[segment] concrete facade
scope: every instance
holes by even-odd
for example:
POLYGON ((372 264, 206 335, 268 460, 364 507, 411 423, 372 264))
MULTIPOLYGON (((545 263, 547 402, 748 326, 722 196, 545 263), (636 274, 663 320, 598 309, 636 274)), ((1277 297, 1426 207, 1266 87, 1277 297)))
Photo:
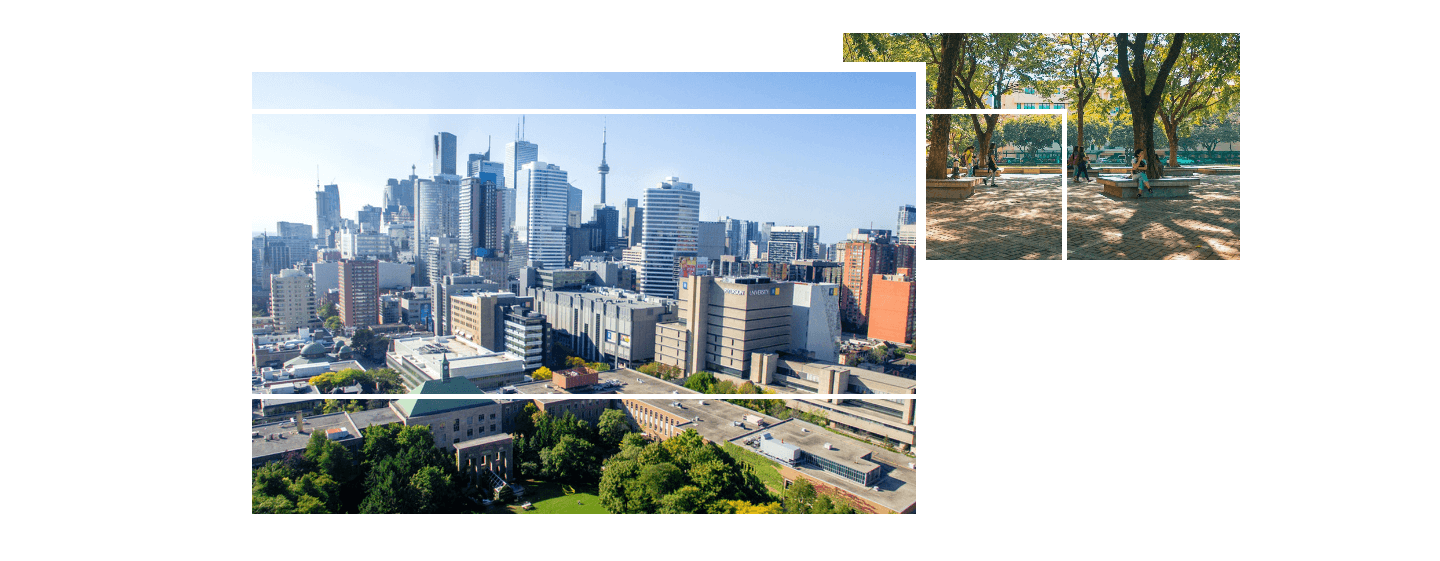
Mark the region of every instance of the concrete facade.
POLYGON ((673 300, 653 298, 615 289, 603 289, 587 292, 572 290, 553 290, 531 287, 525 294, 534 298, 536 310, 545 316, 553 341, 563 344, 579 357, 592 362, 598 361, 626 366, 650 361, 655 356, 657 324, 676 319, 677 305, 673 300))
POLYGON ((791 327, 791 351, 815 360, 834 362, 838 361, 838 343, 841 337, 841 326, 839 306, 839 285, 830 283, 793 283, 794 291, 791 327))
POLYGON ((665 324, 656 341, 656 360, 683 369, 687 374, 703 370, 743 377, 749 377, 751 354, 779 352, 790 348, 791 309, 793 302, 793 285, 789 283, 776 283, 765 277, 722 278, 704 276, 682 278, 680 285, 680 300, 677 321, 665 324))

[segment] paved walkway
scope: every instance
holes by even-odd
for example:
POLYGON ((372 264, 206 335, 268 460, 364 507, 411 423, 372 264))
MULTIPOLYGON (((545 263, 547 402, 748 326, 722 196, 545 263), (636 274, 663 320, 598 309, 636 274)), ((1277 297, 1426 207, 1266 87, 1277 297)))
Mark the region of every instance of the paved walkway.
POLYGON ((1061 197, 1059 175, 1009 175, 999 177, 997 186, 977 186, 974 196, 962 201, 926 201, 926 259, 977 259, 982 260, 1061 259, 1061 197))
POLYGON ((1068 197, 1068 259, 1240 259, 1240 176, 1200 176, 1201 184, 1191 188, 1188 198, 1119 200, 1105 196, 1097 183, 1070 183, 1068 197))

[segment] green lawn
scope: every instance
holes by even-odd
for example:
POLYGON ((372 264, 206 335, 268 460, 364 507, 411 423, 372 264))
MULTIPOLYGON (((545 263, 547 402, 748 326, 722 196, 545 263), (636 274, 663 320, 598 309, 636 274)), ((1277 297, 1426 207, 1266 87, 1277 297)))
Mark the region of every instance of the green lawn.
POLYGON ((526 494, 514 504, 508 507, 512 512, 525 514, 540 513, 587 514, 604 514, 609 513, 601 505, 599 496, 592 489, 578 488, 574 494, 567 494, 560 484, 548 482, 525 481, 520 484, 526 487, 526 494), (526 511, 518 506, 527 501, 532 502, 534 509, 526 511))
POLYGON ((727 441, 721 448, 735 459, 751 466, 755 472, 759 480, 778 497, 783 491, 784 487, 783 478, 781 477, 778 464, 757 454, 727 441))

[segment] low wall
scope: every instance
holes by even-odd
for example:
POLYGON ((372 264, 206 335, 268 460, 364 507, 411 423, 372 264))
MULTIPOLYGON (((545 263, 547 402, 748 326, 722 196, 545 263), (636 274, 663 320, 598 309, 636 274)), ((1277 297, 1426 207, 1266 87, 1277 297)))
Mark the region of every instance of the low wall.
POLYGON ((973 196, 975 187, 983 180, 979 177, 969 177, 957 179, 944 179, 940 180, 926 179, 926 200, 963 200, 973 196))
MULTIPOLYGON (((1198 185, 1199 179, 1191 178, 1165 178, 1149 180, 1151 192, 1146 194, 1144 198, 1172 198, 1188 196, 1190 187, 1198 185)), ((1139 198, 1139 191, 1138 180, 1130 179, 1126 176, 1099 177, 1096 181, 1102 186, 1104 194, 1121 199, 1130 199, 1139 198)))

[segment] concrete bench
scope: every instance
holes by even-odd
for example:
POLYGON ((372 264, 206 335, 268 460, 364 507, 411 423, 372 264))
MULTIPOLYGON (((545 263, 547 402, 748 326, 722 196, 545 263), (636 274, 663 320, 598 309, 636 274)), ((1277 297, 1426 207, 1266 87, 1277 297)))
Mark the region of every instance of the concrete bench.
MULTIPOLYGON (((1144 198, 1171 198, 1188 196, 1190 187, 1199 185, 1200 179, 1193 177, 1171 177, 1149 180, 1152 193, 1147 193, 1144 198)), ((1139 198, 1139 191, 1138 180, 1132 179, 1127 176, 1112 176, 1100 177, 1095 181, 1102 186, 1104 194, 1121 199, 1128 199, 1139 198)))
POLYGON ((1240 175, 1240 167, 1205 167, 1194 170, 1198 173, 1205 175, 1240 175))
POLYGON ((963 177, 959 179, 944 179, 940 180, 926 179, 926 200, 963 200, 973 196, 976 186, 982 182, 983 178, 979 177, 963 177))

